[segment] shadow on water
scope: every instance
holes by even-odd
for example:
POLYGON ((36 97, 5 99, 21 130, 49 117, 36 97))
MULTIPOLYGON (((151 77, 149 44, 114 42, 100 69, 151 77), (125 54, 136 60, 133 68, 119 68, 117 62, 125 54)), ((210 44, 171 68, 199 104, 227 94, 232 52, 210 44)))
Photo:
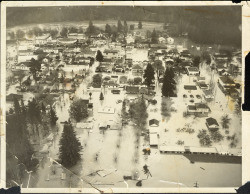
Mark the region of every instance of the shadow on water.
POLYGON ((242 162, 242 157, 238 156, 226 156, 222 155, 204 154, 184 154, 182 155, 192 162, 196 162, 213 163, 226 163, 237 164, 241 164, 242 162))

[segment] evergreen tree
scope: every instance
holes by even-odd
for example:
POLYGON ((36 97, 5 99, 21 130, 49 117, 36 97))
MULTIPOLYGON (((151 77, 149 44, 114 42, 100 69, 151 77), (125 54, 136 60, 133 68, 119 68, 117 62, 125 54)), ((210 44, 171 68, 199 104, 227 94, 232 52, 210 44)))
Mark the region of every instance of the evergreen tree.
POLYGON ((24 38, 25 34, 25 32, 21 30, 17 30, 16 35, 17 38, 20 39, 24 38))
POLYGON ((146 102, 143 96, 141 96, 141 97, 129 104, 129 113, 130 117, 138 127, 139 130, 143 129, 144 125, 145 126, 148 115, 147 110, 146 102))
POLYGON ((57 122, 58 118, 55 111, 52 107, 51 105, 50 110, 50 114, 49 114, 51 126, 55 126, 56 124, 56 120, 57 122))
POLYGON ((106 24, 105 29, 105 33, 106 33, 110 35, 111 35, 112 31, 111 26, 108 24, 106 24))
POLYGON ((154 75, 155 73, 153 68, 151 64, 148 64, 144 72, 143 79, 144 77, 144 81, 148 88, 149 88, 151 84, 153 84, 154 79, 155 79, 154 75))
POLYGON ((42 112, 45 113, 46 111, 46 109, 44 103, 42 103, 41 108, 42 112))
POLYGON ((41 122, 41 114, 39 106, 36 100, 35 99, 34 97, 33 100, 28 102, 28 117, 32 125, 33 124, 41 122))
POLYGON ((14 97, 14 108, 15 114, 20 114, 21 112, 20 104, 19 103, 16 97, 14 97))
POLYGON ((132 23, 130 26, 130 30, 134 30, 134 25, 132 23))
POLYGON ((82 147, 81 144, 77 138, 74 130, 71 124, 72 123, 66 123, 64 126, 63 132, 59 143, 60 147, 59 148, 59 157, 61 164, 65 167, 69 168, 75 165, 81 158, 80 152, 82 147))
POLYGON ((142 22, 140 20, 138 23, 138 28, 141 29, 142 29, 142 22))
POLYGON ((97 52, 96 59, 98 62, 102 62, 104 58, 102 53, 99 49, 97 52))
POLYGON ((63 37, 67 37, 68 33, 68 29, 65 27, 63 27, 60 33, 61 36, 63 37))
POLYGON ((151 43, 156 44, 158 43, 158 39, 157 34, 155 30, 156 29, 154 29, 151 35, 151 43))
POLYGON ((128 30, 128 26, 126 20, 124 20, 124 33, 127 34, 128 30))
POLYGON ((193 59, 193 66, 195 67, 199 67, 200 61, 200 56, 194 56, 193 59))
POLYGON ((175 94, 176 83, 174 79, 174 73, 172 69, 173 68, 166 68, 163 80, 162 91, 162 96, 167 97, 173 97, 175 94))
POLYGON ((102 101, 103 99, 104 101, 104 96, 102 92, 101 91, 99 99, 102 101))
POLYGON ((118 20, 117 29, 118 32, 122 32, 123 31, 123 27, 121 22, 122 21, 118 20))
POLYGON ((95 33, 96 32, 96 28, 93 24, 91 20, 89 21, 89 25, 87 29, 86 28, 86 33, 87 35, 91 35, 95 33))
POLYGON ((81 99, 76 99, 78 100, 74 100, 70 107, 69 112, 71 117, 75 119, 78 122, 87 117, 88 115, 87 107, 87 103, 81 99))

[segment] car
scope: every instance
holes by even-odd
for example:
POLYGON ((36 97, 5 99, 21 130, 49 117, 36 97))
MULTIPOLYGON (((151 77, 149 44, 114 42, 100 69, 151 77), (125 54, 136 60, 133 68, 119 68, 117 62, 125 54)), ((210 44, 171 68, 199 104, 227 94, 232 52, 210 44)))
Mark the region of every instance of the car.
POLYGON ((194 98, 194 96, 192 95, 190 95, 190 98, 194 98))
POLYGON ((196 95, 197 100, 198 99, 201 99, 201 96, 200 95, 196 95))
POLYGON ((118 104, 122 102, 122 100, 117 100, 116 103, 118 104))

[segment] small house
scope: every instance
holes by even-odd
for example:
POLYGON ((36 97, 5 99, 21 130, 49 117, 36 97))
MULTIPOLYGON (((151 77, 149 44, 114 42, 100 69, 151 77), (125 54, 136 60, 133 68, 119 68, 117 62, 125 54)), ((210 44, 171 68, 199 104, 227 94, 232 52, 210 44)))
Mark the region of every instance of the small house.
POLYGON ((217 121, 217 120, 211 117, 210 117, 206 119, 206 125, 209 130, 213 131, 217 131, 219 129, 219 125, 217 121))
POLYGON ((126 93, 129 94, 138 94, 139 92, 139 87, 137 86, 127 86, 126 89, 126 93))
POLYGON ((200 74, 200 72, 198 68, 194 67, 188 67, 186 68, 187 70, 187 75, 192 76, 199 76, 200 74))
POLYGON ((149 126, 152 127, 158 127, 159 125, 159 121, 155 119, 151 119, 150 121, 149 119, 149 126))

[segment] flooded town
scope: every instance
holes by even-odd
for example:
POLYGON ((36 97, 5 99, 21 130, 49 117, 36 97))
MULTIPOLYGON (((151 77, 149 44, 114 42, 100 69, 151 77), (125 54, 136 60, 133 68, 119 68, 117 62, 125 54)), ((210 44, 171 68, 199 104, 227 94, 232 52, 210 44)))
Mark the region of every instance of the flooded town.
MULTIPOLYGON (((6 71, 6 182, 7 187, 19 185, 23 188, 96 188, 157 188, 180 187, 236 187, 241 185, 242 152, 241 121, 242 60, 241 45, 241 20, 236 17, 228 25, 226 16, 221 15, 219 19, 211 14, 216 8, 211 8, 198 19, 201 14, 198 10, 188 14, 185 7, 148 8, 150 13, 127 7, 107 7, 66 7, 8 8, 7 12, 6 71), (235 40, 235 32, 239 34, 239 38, 235 40)), ((223 9, 236 14, 240 9, 223 7, 223 9)))

